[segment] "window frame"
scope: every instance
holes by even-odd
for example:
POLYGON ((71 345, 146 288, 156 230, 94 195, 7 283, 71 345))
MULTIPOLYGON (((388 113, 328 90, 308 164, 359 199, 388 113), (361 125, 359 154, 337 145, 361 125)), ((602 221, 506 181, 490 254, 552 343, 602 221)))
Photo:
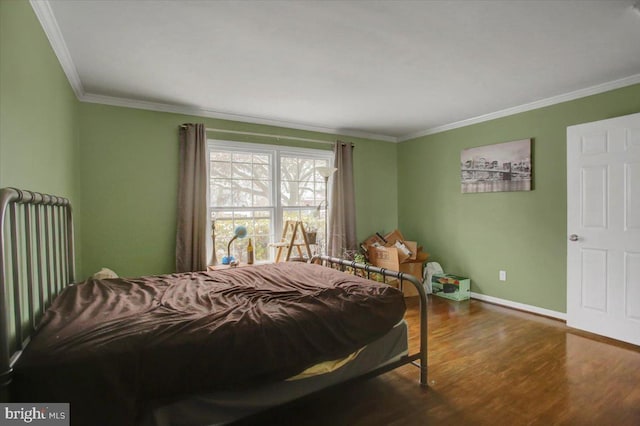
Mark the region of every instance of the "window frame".
MULTIPOLYGON (((334 152, 330 149, 305 148, 257 143, 233 141, 218 139, 207 139, 207 203, 208 217, 212 217, 214 211, 229 210, 230 207, 213 207, 210 199, 211 189, 210 185, 211 179, 210 160, 211 152, 217 150, 264 154, 269 155, 272 166, 271 171, 272 186, 270 195, 274 205, 267 207, 254 207, 236 208, 249 211, 264 210, 271 210, 273 219, 270 228, 270 243, 278 242, 284 225, 283 220, 285 210, 300 209, 295 207, 283 206, 281 198, 281 156, 292 156, 318 160, 326 160, 328 166, 333 166, 334 152)), ((269 249, 269 261, 273 261, 273 252, 269 249)), ((328 197, 331 198, 331 188, 327 188, 328 197)), ((232 209, 236 209, 235 205, 232 209)))

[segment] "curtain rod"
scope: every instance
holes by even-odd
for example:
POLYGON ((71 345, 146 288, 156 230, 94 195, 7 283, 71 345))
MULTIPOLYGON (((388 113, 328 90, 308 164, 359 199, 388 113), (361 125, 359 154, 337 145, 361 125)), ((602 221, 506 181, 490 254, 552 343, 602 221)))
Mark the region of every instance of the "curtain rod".
POLYGON ((216 128, 206 128, 205 130, 208 132, 216 132, 236 134, 251 136, 270 137, 272 138, 293 140, 309 142, 329 144, 333 145, 336 142, 317 139, 296 137, 283 135, 263 133, 240 131, 229 130, 216 128))
MULTIPOLYGON (((284 139, 300 141, 309 142, 328 144, 332 145, 336 142, 317 139, 296 137, 283 135, 263 133, 230 130, 226 129, 214 128, 205 128, 205 132, 216 132, 252 136, 269 137, 279 139, 284 139)), ((186 126, 182 125, 180 127, 184 128, 186 126)))

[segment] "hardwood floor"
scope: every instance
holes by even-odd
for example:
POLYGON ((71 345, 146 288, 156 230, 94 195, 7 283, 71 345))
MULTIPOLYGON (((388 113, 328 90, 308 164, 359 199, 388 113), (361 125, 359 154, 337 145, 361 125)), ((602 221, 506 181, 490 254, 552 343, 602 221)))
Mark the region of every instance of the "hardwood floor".
MULTIPOLYGON (((418 368, 408 365, 372 379, 321 392, 264 413, 242 424, 315 425, 635 425, 640 425, 640 348, 570 329, 562 322, 474 300, 457 302, 430 296, 429 319, 429 388, 422 388, 417 384, 418 368)), ((407 319, 413 331, 417 326, 417 301, 408 299, 407 319)), ((417 341, 410 337, 410 345, 415 347, 417 341)))

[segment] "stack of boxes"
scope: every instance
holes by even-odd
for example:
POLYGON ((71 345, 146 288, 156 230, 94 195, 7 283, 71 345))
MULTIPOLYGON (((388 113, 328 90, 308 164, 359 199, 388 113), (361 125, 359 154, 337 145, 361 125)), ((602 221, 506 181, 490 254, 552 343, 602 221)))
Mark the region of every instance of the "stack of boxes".
MULTIPOLYGON (((383 236, 377 233, 367 239, 361 246, 369 262, 373 265, 378 267, 410 274, 422 281, 423 264, 427 261, 429 254, 422 251, 422 249, 415 241, 407 241, 399 230, 395 230, 383 236)), ((403 291, 406 296, 414 296, 418 294, 412 283, 405 282, 403 286, 403 291)))

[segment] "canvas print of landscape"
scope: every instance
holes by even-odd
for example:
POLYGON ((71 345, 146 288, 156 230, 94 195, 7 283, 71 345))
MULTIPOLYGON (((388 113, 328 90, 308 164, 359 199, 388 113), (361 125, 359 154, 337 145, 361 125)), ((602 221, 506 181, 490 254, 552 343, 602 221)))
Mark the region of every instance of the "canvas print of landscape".
POLYGON ((510 191, 531 191, 532 172, 531 155, 531 139, 496 144, 466 149, 461 152, 461 193, 495 192, 510 191))

